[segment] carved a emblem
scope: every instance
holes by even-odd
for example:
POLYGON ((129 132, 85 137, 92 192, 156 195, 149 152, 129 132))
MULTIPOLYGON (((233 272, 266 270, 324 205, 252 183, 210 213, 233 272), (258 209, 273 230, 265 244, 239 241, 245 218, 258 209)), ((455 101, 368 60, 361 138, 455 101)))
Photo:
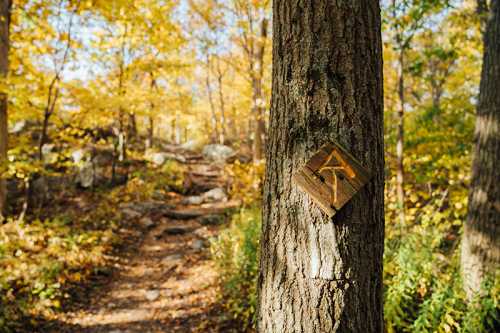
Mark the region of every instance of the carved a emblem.
POLYGON ((355 195, 368 181, 370 177, 368 171, 353 157, 337 144, 325 144, 306 164, 293 178, 297 185, 310 195, 313 200, 319 205, 321 209, 331 217, 355 195))

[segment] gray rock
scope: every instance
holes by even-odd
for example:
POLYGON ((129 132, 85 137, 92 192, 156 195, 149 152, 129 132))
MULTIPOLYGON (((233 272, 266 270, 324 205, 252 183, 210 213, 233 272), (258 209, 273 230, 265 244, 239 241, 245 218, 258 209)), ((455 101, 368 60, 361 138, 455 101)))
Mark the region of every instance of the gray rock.
POLYGON ((202 240, 198 239, 194 241, 193 240, 192 247, 192 248, 196 250, 200 250, 204 248, 205 246, 205 242, 202 240))
POLYGON ((83 163, 78 167, 78 171, 76 179, 76 183, 80 185, 81 187, 85 188, 89 188, 93 186, 94 184, 94 180, 95 176, 94 167, 93 163, 91 161, 87 161, 83 163))
POLYGON ((219 202, 224 201, 224 202, 228 200, 228 198, 225 192, 222 188, 214 188, 202 194, 203 201, 206 202, 219 202))
POLYGON ((161 166, 162 165, 166 162, 167 158, 165 154, 163 153, 155 153, 150 156, 150 161, 157 166, 161 166))
POLYGON ((87 150, 83 149, 77 149, 71 153, 71 155, 73 162, 77 164, 81 162, 85 159, 89 160, 88 159, 90 158, 89 153, 87 150))
POLYGON ((140 217, 141 215, 142 214, 130 208, 126 208, 122 210, 122 213, 125 218, 131 220, 129 219, 134 219, 140 217))
POLYGON ((155 190, 153 193, 152 198, 156 200, 164 200, 165 198, 165 194, 163 192, 159 190, 155 190))
POLYGON ((56 162, 57 162, 58 157, 58 153, 54 152, 55 144, 44 144, 41 150, 43 158, 43 162, 46 164, 52 164, 56 162))
POLYGON ((200 147, 200 142, 195 140, 190 140, 184 143, 179 146, 181 149, 188 150, 195 150, 200 147))
POLYGON ((212 145, 207 145, 203 148, 202 153, 205 159, 217 162, 224 162, 229 158, 235 155, 235 152, 231 147, 219 144, 210 144, 212 145))
POLYGON ((204 198, 201 196, 189 196, 185 198, 184 198, 181 203, 183 204, 192 205, 199 205, 203 203, 204 202, 204 198))
POLYGON ((157 300, 160 296, 160 291, 158 290, 148 290, 147 292, 146 290, 145 296, 148 301, 153 301, 157 300))
POLYGON ((152 220, 152 219, 148 217, 145 217, 141 218, 140 222, 144 227, 148 228, 154 226, 155 224, 152 220))
POLYGON ((13 134, 17 134, 21 132, 26 128, 27 124, 26 120, 22 120, 13 124, 11 128, 9 129, 9 133, 13 134))
POLYGON ((228 197, 225 192, 223 188, 214 188, 198 196, 189 196, 184 198, 181 202, 182 204, 191 205, 200 205, 203 203, 220 202, 224 202, 228 200, 228 197))
POLYGON ((174 254, 167 256, 161 261, 166 264, 171 264, 173 262, 181 260, 183 257, 183 255, 181 254, 174 254))
POLYGON ((44 144, 42 147, 42 154, 45 155, 50 153, 54 150, 55 146, 54 144, 44 144))

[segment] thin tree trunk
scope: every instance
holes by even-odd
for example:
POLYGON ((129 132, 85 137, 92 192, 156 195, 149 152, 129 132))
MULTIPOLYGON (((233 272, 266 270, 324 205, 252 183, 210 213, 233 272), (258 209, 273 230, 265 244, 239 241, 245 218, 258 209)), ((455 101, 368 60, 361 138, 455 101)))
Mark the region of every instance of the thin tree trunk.
POLYGON ((176 116, 175 114, 176 120, 175 125, 176 123, 175 130, 175 144, 181 144, 182 128, 181 130, 180 120, 180 116, 178 112, 176 112, 176 116))
POLYGON ((276 332, 383 332, 382 261, 384 242, 384 169, 381 24, 379 2, 375 0, 346 1, 306 0, 295 2, 276 0, 273 6, 273 90, 268 142, 266 178, 264 187, 260 274, 259 278, 258 331, 267 333, 276 332), (342 145, 372 172, 372 179, 331 220, 292 182, 292 177, 323 144, 333 140, 342 145))
POLYGON ((468 214, 463 233, 461 263, 465 290, 469 299, 477 294, 487 274, 494 273, 500 264, 500 246, 499 242, 500 232, 500 170, 498 163, 500 155, 500 0, 492 0, 484 37, 484 54, 475 132, 475 145, 469 199, 468 214))
MULTIPOLYGON (((148 137, 146 141, 146 149, 148 149, 154 147, 154 130, 155 122, 154 115, 156 106, 152 99, 150 105, 150 114, 148 117, 149 122, 148 133, 148 137)), ((156 87, 156 80, 154 76, 153 71, 149 73, 151 78, 150 91, 152 95, 156 87)))
POLYGON ((220 67, 220 59, 217 59, 217 75, 218 91, 219 95, 220 113, 220 126, 221 128, 219 138, 219 142, 220 144, 224 144, 226 139, 226 126, 225 109, 225 105, 222 82, 223 78, 223 74, 220 67))
POLYGON ((251 66, 253 68, 252 73, 253 108, 254 120, 254 138, 253 157, 254 161, 258 161, 262 159, 263 153, 263 148, 265 132, 265 112, 262 88, 263 71, 264 63, 264 57, 267 34, 267 20, 264 18, 261 23, 261 29, 256 53, 253 55, 254 59, 251 66))
POLYGON ((129 121, 128 132, 128 136, 130 139, 134 138, 134 140, 137 136, 137 125, 136 116, 134 112, 130 112, 132 113, 129 113, 129 121))
POLYGON ((211 127, 212 131, 211 134, 211 138, 210 138, 212 143, 216 143, 219 137, 218 124, 218 122, 212 93, 210 75, 210 56, 207 52, 206 65, 206 72, 207 70, 206 79, 206 88, 210 107, 211 115, 211 127))
POLYGON ((154 118, 151 114, 150 116, 148 116, 149 123, 148 130, 148 134, 146 144, 146 148, 148 149, 153 147, 154 145, 154 118))
POLYGON ((170 136, 171 143, 175 143, 176 137, 176 126, 177 128, 176 122, 177 118, 176 115, 174 115, 171 120, 171 124, 170 129, 171 129, 170 136))
POLYGON ((399 57, 399 70, 400 70, 398 82, 398 94, 400 105, 397 115, 398 119, 397 130, 396 159, 397 157, 396 176, 396 185, 398 209, 398 213, 400 226, 404 226, 405 222, 405 204, 404 181, 404 126, 405 104, 404 57, 404 49, 401 49, 399 57))
MULTIPOLYGON (((126 152, 127 146, 127 130, 125 120, 126 113, 122 105, 119 106, 118 115, 119 126, 118 137, 118 151, 119 157, 118 159, 120 162, 126 160, 127 156, 126 152)), ((120 97, 124 97, 126 94, 124 87, 125 65, 125 54, 126 40, 128 33, 128 25, 126 25, 124 34, 122 37, 122 42, 120 52, 119 72, 118 89, 118 93, 120 97)), ((123 103, 123 101, 120 102, 123 103)))
MULTIPOLYGON (((3 221, 6 208, 7 191, 6 182, 2 174, 6 170, 8 143, 8 97, 6 93, 0 91, 0 223, 3 221)), ((10 37, 9 34, 12 0, 1 0, 0 5, 0 80, 5 80, 8 74, 9 64, 8 58, 10 37)))

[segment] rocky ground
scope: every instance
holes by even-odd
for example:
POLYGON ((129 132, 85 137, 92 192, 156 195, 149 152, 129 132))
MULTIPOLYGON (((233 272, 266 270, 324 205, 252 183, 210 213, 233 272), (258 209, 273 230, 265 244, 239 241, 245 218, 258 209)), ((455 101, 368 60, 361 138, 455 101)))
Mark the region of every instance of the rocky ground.
MULTIPOLYGON (((200 195, 184 196, 178 195, 166 202, 127 203, 120 207, 123 217, 131 221, 126 228, 120 230, 124 243, 111 259, 115 266, 108 275, 101 276, 88 285, 72 290, 73 295, 71 304, 65 306, 65 310, 43 326, 39 332, 86 332, 90 333, 107 332, 111 333, 154 332, 209 332, 234 331, 223 318, 220 309, 220 302, 217 298, 217 275, 210 259, 209 239, 217 234, 226 217, 225 212, 239 204, 229 200, 221 187, 205 191, 200 195)), ((208 177, 211 183, 217 184, 217 179, 222 177, 221 170, 202 163, 188 166, 191 173, 191 186, 208 183, 192 177, 208 177)))

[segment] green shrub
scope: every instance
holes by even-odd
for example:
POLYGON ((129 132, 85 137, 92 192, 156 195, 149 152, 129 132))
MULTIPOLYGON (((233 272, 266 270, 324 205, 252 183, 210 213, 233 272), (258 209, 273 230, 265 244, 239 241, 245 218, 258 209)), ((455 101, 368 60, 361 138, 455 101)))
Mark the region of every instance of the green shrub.
POLYGON ((499 303, 498 298, 500 287, 500 279, 488 279, 483 286, 484 292, 473 302, 468 305, 463 291, 459 262, 460 246, 450 248, 442 246, 446 239, 445 234, 435 228, 419 226, 413 229, 412 233, 402 238, 401 245, 389 246, 395 242, 386 242, 386 252, 384 258, 384 274, 385 296, 384 315, 387 332, 462 332, 479 333, 494 332, 498 330, 499 303))
POLYGON ((229 227, 221 232, 218 237, 213 240, 211 246, 211 251, 216 267, 219 272, 219 276, 221 289, 221 301, 226 312, 234 319, 240 322, 243 326, 245 330, 253 326, 256 307, 256 289, 258 272, 259 268, 258 263, 258 259, 261 217, 260 210, 255 208, 250 209, 243 209, 239 213, 234 215, 229 227))

